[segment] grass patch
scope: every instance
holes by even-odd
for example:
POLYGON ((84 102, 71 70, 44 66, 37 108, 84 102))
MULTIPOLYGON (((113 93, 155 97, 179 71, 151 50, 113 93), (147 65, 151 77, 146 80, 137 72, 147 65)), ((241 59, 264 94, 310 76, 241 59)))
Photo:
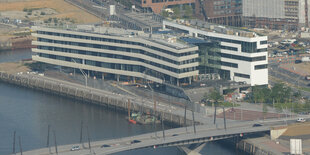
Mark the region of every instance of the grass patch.
POLYGON ((277 111, 281 112, 283 107, 283 110, 288 109, 288 110, 292 110, 292 112, 297 113, 304 112, 309 113, 310 111, 310 103, 308 102, 304 104, 302 104, 294 102, 289 102, 291 103, 275 103, 275 105, 274 105, 277 110, 277 111))
POLYGON ((284 83, 289 86, 292 87, 296 88, 296 89, 305 91, 310 92, 310 88, 304 87, 299 87, 295 85, 291 84, 287 84, 287 82, 271 76, 269 76, 269 79, 279 83, 284 83))
POLYGON ((302 87, 298 88, 299 89, 305 91, 310 92, 310 88, 302 87))
POLYGON ((33 11, 38 10, 43 8, 24 8, 23 11, 26 12, 31 13, 33 11))
MULTIPOLYGON (((214 103, 214 106, 221 107, 236 107, 240 106, 240 104, 229 102, 217 102, 219 103, 214 103)), ((212 106, 212 102, 209 102, 204 105, 211 106, 212 106)))

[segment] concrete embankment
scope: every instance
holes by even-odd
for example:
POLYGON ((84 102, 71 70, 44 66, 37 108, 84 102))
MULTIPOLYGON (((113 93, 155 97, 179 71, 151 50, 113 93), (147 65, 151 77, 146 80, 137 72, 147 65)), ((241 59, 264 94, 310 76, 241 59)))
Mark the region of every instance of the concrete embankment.
POLYGON ((283 147, 273 141, 270 140, 270 137, 266 136, 268 135, 251 135, 250 137, 246 137, 241 139, 239 137, 235 137, 231 139, 227 139, 222 141, 222 143, 223 145, 236 148, 236 154, 242 154, 261 155, 282 155, 286 153, 284 153, 278 148, 283 147))
POLYGON ((246 139, 241 141, 236 144, 237 145, 237 149, 241 150, 249 154, 256 155, 280 155, 283 153, 279 152, 275 152, 275 150, 267 150, 266 147, 263 147, 259 145, 254 145, 263 139, 265 138, 263 137, 264 138, 260 138, 246 139))
POLYGON ((32 44, 32 40, 31 36, 21 36, 19 37, 11 37, 3 39, 0 39, 0 51, 3 50, 13 50, 18 49, 33 48, 34 46, 32 44))
MULTIPOLYGON (((55 79, 48 78, 43 76, 26 74, 8 74, 0 71, 0 81, 1 81, 33 89, 62 96, 67 97, 78 100, 84 101, 84 102, 98 105, 103 106, 115 110, 124 111, 128 112, 128 107, 131 107, 131 111, 141 111, 142 108, 144 112, 154 113, 153 112, 154 109, 152 103, 147 104, 143 104, 139 102, 133 97, 127 96, 123 96, 102 90, 92 88, 68 82, 55 79), (128 101, 129 98, 130 103, 128 101)), ((176 114, 171 113, 165 109, 161 110, 157 107, 156 113, 157 117, 163 116, 164 120, 179 126, 184 126, 184 117, 176 114)), ((188 119, 186 121, 187 125, 192 125, 192 120, 188 119)))

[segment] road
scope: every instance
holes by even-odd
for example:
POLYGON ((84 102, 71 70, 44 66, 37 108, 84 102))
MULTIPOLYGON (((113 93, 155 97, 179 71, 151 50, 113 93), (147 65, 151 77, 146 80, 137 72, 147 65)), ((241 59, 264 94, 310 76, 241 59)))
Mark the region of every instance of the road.
MULTIPOLYGON (((295 86, 298 87, 307 87, 308 82, 305 79, 304 81, 304 77, 288 71, 284 69, 278 67, 280 66, 278 65, 271 64, 269 70, 269 75, 276 78, 281 80, 285 82, 295 86)), ((301 95, 310 99, 310 92, 298 89, 294 87, 291 88, 296 92, 300 91, 303 94, 301 95)), ((277 82, 269 78, 269 83, 273 85, 274 84, 277 82)))
MULTIPOLYGON (((230 135, 239 136, 241 133, 245 135, 245 133, 250 132, 262 132, 270 130, 270 127, 278 126, 282 126, 288 124, 295 123, 297 118, 297 117, 293 118, 289 118, 286 120, 277 120, 279 119, 266 120, 263 122, 252 121, 244 122, 232 123, 227 126, 227 130, 224 129, 224 125, 222 124, 213 125, 213 124, 197 126, 195 135, 194 129, 190 127, 186 128, 185 127, 181 128, 166 130, 165 133, 165 139, 163 136, 163 132, 157 132, 157 136, 155 136, 155 133, 149 133, 135 136, 116 139, 106 140, 94 142, 90 142, 91 150, 89 148, 89 143, 81 144, 74 144, 70 145, 58 146, 58 153, 69 155, 74 154, 88 154, 92 153, 101 154, 109 154, 123 151, 127 150, 143 148, 148 147, 161 147, 183 145, 194 143, 198 143, 195 140, 200 139, 199 143, 206 141, 210 141, 224 138, 228 138, 230 135), (77 151, 70 151, 72 146, 80 146, 81 150, 77 151), (254 127, 252 126, 257 123, 263 124, 262 126, 254 127), (227 135, 228 137, 223 137, 223 135, 227 135), (135 139, 137 143, 133 143, 135 139)), ((42 149, 34 150, 32 151, 24 152, 25 155, 29 154, 43 154, 48 153, 48 148, 44 148, 42 149)), ((310 116, 308 114, 305 118, 309 121, 310 116)), ((55 148, 51 151, 55 153, 55 148)))

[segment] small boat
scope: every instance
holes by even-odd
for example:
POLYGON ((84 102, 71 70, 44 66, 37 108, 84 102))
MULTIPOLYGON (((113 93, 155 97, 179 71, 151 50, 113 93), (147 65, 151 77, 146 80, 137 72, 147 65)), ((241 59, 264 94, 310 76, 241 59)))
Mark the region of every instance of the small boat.
POLYGON ((133 124, 136 124, 136 121, 131 119, 129 119, 129 122, 133 124))

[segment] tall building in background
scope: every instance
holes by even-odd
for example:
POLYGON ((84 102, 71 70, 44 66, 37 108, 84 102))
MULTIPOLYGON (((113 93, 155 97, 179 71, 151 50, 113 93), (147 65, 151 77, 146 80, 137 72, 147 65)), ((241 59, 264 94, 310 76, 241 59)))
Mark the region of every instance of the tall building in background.
POLYGON ((298 28, 305 17, 300 14, 304 10, 304 5, 300 2, 306 0, 243 0, 242 13, 243 11, 243 20, 244 26, 251 27, 258 27, 276 29, 289 29, 293 30, 298 28))
POLYGON ((299 27, 308 26, 309 18, 309 13, 308 9, 310 4, 310 0, 196 0, 196 15, 201 18, 209 22, 225 25, 238 26, 254 27, 263 28, 280 29, 295 30, 299 27))
POLYGON ((205 19, 208 22, 220 24, 225 25, 237 26, 241 26, 242 22, 241 18, 242 12, 242 0, 196 0, 195 12, 197 16, 201 19, 205 19))
POLYGON ((195 2, 195 0, 132 0, 133 4, 134 4, 138 7, 141 8, 146 11, 151 11, 157 14, 159 14, 160 13, 162 9, 166 8, 170 8, 176 5, 178 5, 189 4, 194 6, 195 2))

